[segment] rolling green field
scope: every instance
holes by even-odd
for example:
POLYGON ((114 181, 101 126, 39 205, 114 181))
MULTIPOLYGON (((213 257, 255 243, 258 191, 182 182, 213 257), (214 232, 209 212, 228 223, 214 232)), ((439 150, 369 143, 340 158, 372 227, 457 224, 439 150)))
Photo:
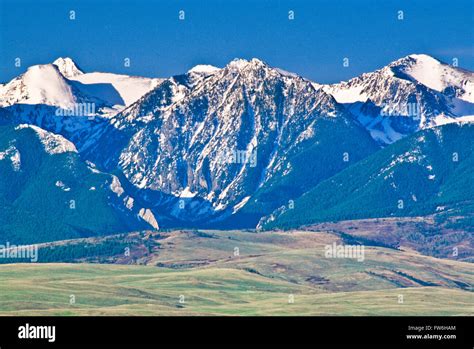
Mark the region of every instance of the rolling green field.
POLYGON ((0 315, 421 315, 473 315, 474 293, 461 290, 429 287, 331 293, 318 292, 310 287, 277 280, 269 280, 264 277, 240 270, 217 268, 175 271, 145 266, 92 265, 54 264, 50 265, 5 265, 0 267, 0 277, 3 281, 0 287, 0 315), (70 304, 70 296, 75 295, 75 304, 70 304), (289 303, 289 295, 293 295, 294 303, 289 303), (398 303, 399 295, 403 295, 403 303, 398 303), (183 294, 184 304, 179 302, 183 294))
POLYGON ((291 232, 253 233, 239 231, 225 232, 218 231, 194 232, 175 231, 147 236, 147 241, 156 239, 160 246, 146 252, 139 246, 134 245, 132 252, 133 258, 116 256, 110 260, 111 264, 78 263, 22 264, 0 264, 0 315, 247 315, 474 315, 474 264, 425 256, 411 250, 401 250, 376 246, 365 246, 365 261, 345 258, 324 258, 324 246, 333 242, 341 242, 340 237, 332 234, 296 231, 291 232), (73 295, 75 302, 70 302, 73 295))

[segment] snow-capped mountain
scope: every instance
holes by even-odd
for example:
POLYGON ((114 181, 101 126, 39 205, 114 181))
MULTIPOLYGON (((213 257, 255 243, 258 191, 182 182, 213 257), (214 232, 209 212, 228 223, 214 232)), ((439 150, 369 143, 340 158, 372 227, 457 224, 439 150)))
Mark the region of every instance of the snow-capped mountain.
POLYGON ((348 81, 321 87, 327 92, 334 96, 339 103, 343 103, 371 133, 374 138, 383 144, 393 143, 401 138, 418 130, 461 120, 474 120, 474 73, 447 65, 427 55, 419 54, 413 54, 393 62, 385 67, 374 72, 364 74, 348 81))
POLYGON ((116 114, 154 88, 163 79, 135 77, 124 75, 105 73, 85 73, 79 69, 73 60, 69 58, 59 58, 51 64, 37 65, 31 67, 24 73, 4 85, 0 86, 0 107, 3 107, 3 117, 14 123, 24 123, 36 125, 52 132, 60 134, 74 142, 79 150, 94 141, 94 135, 108 124, 107 119, 116 114))
POLYGON ((57 66, 50 64, 31 66, 25 73, 13 79, 13 80, 1 87, 0 92, 0 107, 6 107, 17 104, 36 105, 46 105, 60 107, 65 107, 71 104, 90 101, 78 91, 61 73, 57 66))
POLYGON ((4 123, 36 125, 47 132, 59 134, 73 144, 83 159, 89 161, 97 171, 113 173, 124 206, 137 208, 139 215, 151 224, 209 226, 224 224, 254 227, 261 218, 349 166, 386 146, 422 129, 453 122, 459 123, 473 119, 473 73, 447 65, 425 55, 411 55, 396 61, 381 69, 338 84, 322 85, 281 69, 271 67, 259 59, 237 59, 222 68, 199 64, 184 74, 164 79, 152 79, 105 73, 84 73, 70 58, 60 58, 51 64, 30 67, 25 73, 0 87, 0 121, 4 123), (92 113, 79 115, 62 111, 72 105, 94 105, 92 113))
POLYGON ((186 221, 193 221, 225 216, 237 212, 256 190, 270 182, 275 177, 285 175, 293 171, 290 159, 303 148, 318 141, 321 126, 330 123, 336 128, 354 127, 354 123, 346 111, 328 94, 322 90, 317 91, 311 81, 272 68, 258 59, 247 60, 237 59, 221 69, 201 66, 191 69, 188 73, 165 80, 136 103, 114 117, 101 139, 90 151, 93 162, 105 164, 107 169, 118 167, 132 185, 144 193, 143 199, 155 203, 157 212, 169 212, 169 216, 186 221), (117 154, 100 152, 99 149, 117 150, 117 154))
POLYGON ((117 109, 116 112, 131 104, 155 87, 162 80, 157 78, 149 78, 99 72, 85 73, 79 69, 72 59, 62 57, 49 64, 31 66, 27 71, 6 84, 0 86, 0 107, 7 107, 15 104, 44 105, 62 107, 67 107, 75 103, 97 103, 96 109, 107 107, 117 109))

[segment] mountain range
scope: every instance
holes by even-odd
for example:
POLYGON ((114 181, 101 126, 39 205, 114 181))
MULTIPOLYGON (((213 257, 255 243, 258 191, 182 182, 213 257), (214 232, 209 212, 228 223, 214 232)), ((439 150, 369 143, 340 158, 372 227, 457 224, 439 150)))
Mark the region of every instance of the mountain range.
POLYGON ((468 225, 473 206, 472 173, 473 169, 474 73, 441 62, 427 55, 418 54, 401 58, 380 69, 337 84, 323 85, 269 65, 259 59, 237 59, 222 68, 200 65, 181 75, 154 79, 98 72, 85 73, 69 58, 59 58, 51 64, 33 66, 11 81, 0 85, 0 167, 2 171, 0 190, 2 236, 27 242, 47 241, 136 230, 180 227, 233 228, 285 228, 329 220, 437 214, 446 218, 459 217, 468 225), (69 208, 71 200, 76 200, 74 209, 69 208))

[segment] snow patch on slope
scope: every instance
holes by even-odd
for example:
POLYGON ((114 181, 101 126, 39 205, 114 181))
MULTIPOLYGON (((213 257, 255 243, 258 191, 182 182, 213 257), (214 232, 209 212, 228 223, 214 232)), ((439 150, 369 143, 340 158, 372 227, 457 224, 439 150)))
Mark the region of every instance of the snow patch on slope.
POLYGON ((3 152, 0 152, 0 161, 8 158, 11 162, 12 167, 14 171, 18 171, 20 170, 21 162, 20 152, 18 150, 15 146, 12 145, 3 152))
POLYGON ((110 188, 119 198, 124 192, 123 186, 122 188, 119 178, 114 175, 112 175, 112 181, 110 185, 110 188))
POLYGON ((163 79, 139 77, 109 73, 93 72, 72 77, 71 80, 79 82, 82 85, 77 85, 78 89, 103 100, 107 102, 111 105, 122 105, 127 106, 135 102, 148 92, 155 88, 163 79))

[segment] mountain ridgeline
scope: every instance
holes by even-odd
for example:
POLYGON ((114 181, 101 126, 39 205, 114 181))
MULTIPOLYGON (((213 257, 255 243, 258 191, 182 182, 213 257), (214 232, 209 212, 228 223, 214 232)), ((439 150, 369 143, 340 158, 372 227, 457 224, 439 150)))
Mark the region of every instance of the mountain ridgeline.
POLYGON ((297 75, 272 67, 257 59, 236 59, 223 68, 197 66, 184 74, 164 79, 151 79, 104 73, 83 73, 70 58, 61 58, 50 64, 30 67, 26 72, 0 88, 0 121, 2 129, 0 164, 3 176, 0 195, 4 209, 0 215, 2 237, 25 237, 22 241, 46 241, 77 236, 106 234, 133 230, 181 227, 232 228, 286 228, 328 220, 436 214, 468 217, 472 212, 472 122, 474 118, 474 74, 445 64, 425 55, 410 55, 374 72, 335 85, 320 85, 297 75), (38 135, 68 145, 62 153, 49 154, 45 143, 37 141, 38 135), (15 150, 24 158, 45 159, 35 166, 25 163, 15 171, 15 150), (94 204, 80 206, 82 211, 72 211, 57 202, 75 199, 94 204), (80 114, 70 106, 93 106, 80 114), (29 201, 35 195, 43 201, 29 201))

